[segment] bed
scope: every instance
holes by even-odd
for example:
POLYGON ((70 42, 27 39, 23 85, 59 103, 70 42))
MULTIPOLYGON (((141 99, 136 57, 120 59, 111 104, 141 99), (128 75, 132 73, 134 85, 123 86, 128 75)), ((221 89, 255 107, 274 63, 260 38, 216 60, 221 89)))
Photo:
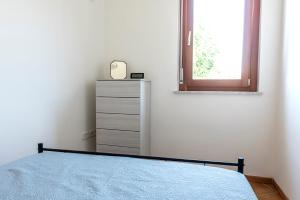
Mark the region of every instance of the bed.
POLYGON ((183 160, 153 157, 142 157, 122 155, 115 155, 53 149, 45 149, 41 143, 39 146, 39 154, 22 159, 0 167, 0 199, 3 200, 142 200, 245 200, 257 200, 257 199, 250 185, 241 171, 243 164, 242 159, 237 163, 226 163, 230 166, 237 166, 240 172, 208 166, 204 165, 211 164, 227 164, 222 162, 183 160))

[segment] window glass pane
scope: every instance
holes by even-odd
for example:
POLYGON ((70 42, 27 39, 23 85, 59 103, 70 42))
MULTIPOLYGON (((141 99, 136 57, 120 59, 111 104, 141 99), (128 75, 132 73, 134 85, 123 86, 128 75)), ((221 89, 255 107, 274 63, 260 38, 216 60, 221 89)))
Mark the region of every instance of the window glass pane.
POLYGON ((243 48, 244 24, 245 0, 194 0, 194 22, 193 67, 193 80, 206 79, 241 79, 243 48))

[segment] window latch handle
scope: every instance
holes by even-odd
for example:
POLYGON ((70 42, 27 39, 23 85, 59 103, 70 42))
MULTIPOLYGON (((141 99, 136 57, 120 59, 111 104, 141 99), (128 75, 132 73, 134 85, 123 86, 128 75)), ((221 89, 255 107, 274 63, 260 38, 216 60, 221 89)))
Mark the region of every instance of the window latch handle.
POLYGON ((192 31, 190 30, 188 34, 188 38, 187 45, 190 46, 191 46, 191 41, 192 31))

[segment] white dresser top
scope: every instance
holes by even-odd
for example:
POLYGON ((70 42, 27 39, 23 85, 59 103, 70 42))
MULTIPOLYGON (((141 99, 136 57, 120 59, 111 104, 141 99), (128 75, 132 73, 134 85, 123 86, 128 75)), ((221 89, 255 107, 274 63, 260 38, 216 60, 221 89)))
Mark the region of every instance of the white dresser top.
POLYGON ((103 79, 101 80, 102 79, 96 81, 101 81, 99 82, 104 81, 121 81, 119 82, 126 81, 134 81, 132 82, 136 81, 137 83, 137 81, 142 82, 152 82, 150 80, 146 79, 124 79, 120 80, 112 79, 103 79))

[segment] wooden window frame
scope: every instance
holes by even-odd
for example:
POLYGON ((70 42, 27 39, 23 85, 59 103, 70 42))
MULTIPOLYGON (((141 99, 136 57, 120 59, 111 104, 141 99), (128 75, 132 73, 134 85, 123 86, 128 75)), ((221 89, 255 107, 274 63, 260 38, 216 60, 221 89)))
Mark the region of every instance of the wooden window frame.
POLYGON ((256 92, 258 89, 258 73, 259 51, 259 42, 260 20, 260 0, 245 0, 246 3, 245 8, 244 36, 242 70, 241 79, 237 80, 224 80, 220 79, 214 80, 193 80, 193 10, 194 0, 182 0, 182 20, 181 24, 182 28, 182 42, 181 47, 182 51, 181 53, 182 59, 181 61, 183 73, 180 84, 180 91, 241 91, 256 92))

